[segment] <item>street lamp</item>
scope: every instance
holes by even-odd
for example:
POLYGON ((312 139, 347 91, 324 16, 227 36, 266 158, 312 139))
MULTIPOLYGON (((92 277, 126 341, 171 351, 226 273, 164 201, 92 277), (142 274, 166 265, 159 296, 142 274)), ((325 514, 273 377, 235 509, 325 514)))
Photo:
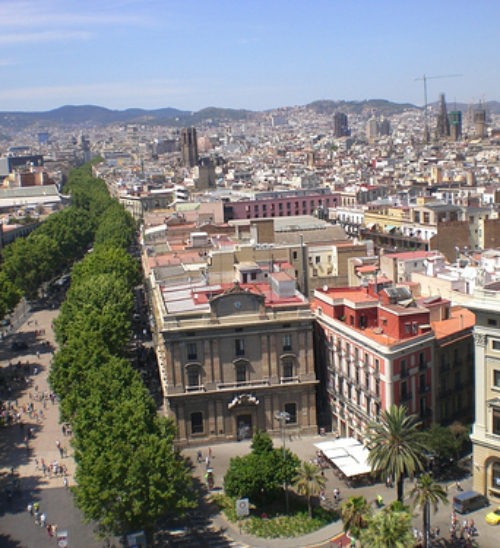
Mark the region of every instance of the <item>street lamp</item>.
MULTIPOLYGON (((281 411, 275 415, 275 419, 279 422, 282 432, 283 461, 286 462, 286 457, 285 434, 285 428, 286 422, 290 422, 290 413, 285 411, 281 411)), ((289 512, 289 503, 288 488, 286 478, 286 470, 284 469, 285 476, 284 481, 285 494, 286 506, 286 514, 290 513, 289 512)))

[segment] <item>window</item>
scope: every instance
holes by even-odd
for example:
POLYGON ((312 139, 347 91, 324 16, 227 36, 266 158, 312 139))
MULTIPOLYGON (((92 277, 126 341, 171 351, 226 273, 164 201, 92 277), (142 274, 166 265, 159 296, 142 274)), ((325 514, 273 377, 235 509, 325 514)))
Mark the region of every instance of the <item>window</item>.
POLYGON ((296 251, 294 251, 293 254, 293 260, 297 260, 298 256, 298 252, 296 251))
POLYGON ((235 342, 235 353, 237 356, 241 356, 245 355, 244 339, 236 339, 235 342))
POLYGON ((404 358, 400 363, 400 367, 401 375, 403 376, 407 374, 407 368, 406 361, 404 358))
POLYGON ((500 370, 494 370, 493 375, 493 383, 494 387, 500 388, 500 370))
POLYGON ((203 414, 200 412, 194 412, 196 413, 191 413, 191 433, 194 434, 202 434, 204 431, 203 418, 203 414))
POLYGON ((498 461, 493 463, 492 468, 492 487, 498 490, 500 490, 500 461, 499 463, 498 461))
POLYGON ((291 335, 289 334, 285 334, 283 337, 283 351, 291 351, 292 349, 292 344, 291 335))
POLYGON ((192 366, 187 369, 187 376, 188 386, 191 387, 196 387, 200 386, 200 375, 199 368, 195 366, 192 366))
POLYGON ((246 382, 247 378, 247 368, 245 364, 241 363, 240 363, 236 365, 236 382, 238 383, 242 383, 246 382))
POLYGON ((411 325, 410 323, 406 323, 405 326, 405 331, 408 335, 411 331, 411 325))
POLYGON ((492 343, 492 349, 495 350, 500 351, 500 340, 493 340, 492 343))
POLYGON ((493 434, 498 435, 500 436, 500 409, 495 409, 494 407, 493 412, 493 426, 492 430, 493 434))
POLYGON ((297 423, 297 405, 294 403, 288 403, 284 405, 285 412, 289 414, 289 423, 297 423))
POLYGON ((375 372, 378 373, 380 372, 380 364, 379 359, 375 359, 375 372))
POLYGON ((188 343, 187 346, 187 356, 188 360, 192 361, 197 359, 197 347, 196 343, 188 343))
POLYGON ((401 399, 405 400, 408 396, 408 388, 406 380, 401 383, 401 399))
POLYGON ((495 319, 489 318, 487 322, 488 326, 497 326, 497 320, 495 319))
POLYGON ((283 377, 286 378, 291 378, 295 375, 293 375, 294 370, 293 365, 293 361, 291 360, 287 360, 283 362, 283 377))

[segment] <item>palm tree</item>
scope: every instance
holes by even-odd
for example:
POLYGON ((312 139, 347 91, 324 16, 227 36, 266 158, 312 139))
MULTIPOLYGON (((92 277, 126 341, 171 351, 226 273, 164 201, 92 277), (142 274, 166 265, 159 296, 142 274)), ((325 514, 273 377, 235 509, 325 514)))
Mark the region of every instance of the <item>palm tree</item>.
POLYGON ((343 528, 344 532, 349 533, 355 538, 359 538, 361 529, 364 529, 367 525, 367 520, 371 513, 371 508, 365 497, 361 495, 362 496, 351 496, 348 501, 344 502, 341 506, 341 516, 343 523, 343 528))
POLYGON ((312 518, 311 497, 319 494, 324 487, 326 482, 325 478, 321 474, 320 468, 313 463, 303 462, 301 466, 297 471, 297 475, 292 480, 292 484, 297 490, 299 494, 307 497, 309 517, 312 518))
POLYGON ((368 524, 366 528, 361 530, 359 539, 362 545, 372 548, 413 548, 415 541, 412 531, 412 520, 411 516, 408 512, 392 511, 388 508, 385 508, 381 511, 376 513, 373 517, 368 520, 368 524))
POLYGON ((406 407, 393 405, 390 409, 382 412, 379 422, 369 424, 366 433, 366 445, 369 450, 368 462, 372 467, 373 472, 377 472, 384 477, 394 477, 397 484, 397 498, 401 503, 403 500, 403 485, 405 473, 412 479, 416 471, 423 470, 423 454, 427 451, 423 434, 419 431, 420 423, 415 415, 408 415, 406 407))
POLYGON ((439 502, 448 504, 448 499, 447 494, 441 485, 435 482, 431 476, 427 473, 420 476, 410 494, 413 499, 413 508, 421 508, 422 512, 424 539, 424 548, 427 548, 430 534, 430 507, 436 514, 439 502))

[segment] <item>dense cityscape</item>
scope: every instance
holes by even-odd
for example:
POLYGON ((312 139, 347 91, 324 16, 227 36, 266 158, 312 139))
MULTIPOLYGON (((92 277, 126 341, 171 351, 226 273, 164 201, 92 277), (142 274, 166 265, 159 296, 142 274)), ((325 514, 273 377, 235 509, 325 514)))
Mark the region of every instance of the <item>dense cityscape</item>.
POLYGON ((410 546, 495 546, 496 507, 500 504, 500 173, 500 119, 494 101, 451 107, 443 96, 423 108, 381 101, 349 102, 323 101, 259 112, 207 109, 198 113, 107 112, 121 120, 95 120, 88 107, 66 107, 50 113, 0 113, 1 302, 3 322, 1 398, 4 445, 2 480, 2 546, 102 546, 94 535, 125 546, 289 546, 410 546), (40 493, 62 491, 64 511, 51 509, 40 493), (304 524, 275 525, 276 518, 301 514, 304 524), (109 467, 128 471, 124 476, 110 474, 109 467), (395 435, 405 456, 390 444, 395 435), (30 519, 48 532, 24 525, 30 519), (376 538, 382 528, 393 536, 376 538))

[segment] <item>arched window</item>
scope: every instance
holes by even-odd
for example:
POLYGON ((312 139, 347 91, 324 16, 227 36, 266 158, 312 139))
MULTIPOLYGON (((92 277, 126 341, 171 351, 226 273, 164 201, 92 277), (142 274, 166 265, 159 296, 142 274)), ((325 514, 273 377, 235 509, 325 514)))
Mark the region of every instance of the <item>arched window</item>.
POLYGON ((492 468, 492 487, 497 490, 500 490, 500 461, 497 461, 493 463, 492 468))
POLYGON ((200 386, 200 369, 199 367, 195 365, 190 365, 192 366, 187 367, 187 383, 188 387, 196 387, 200 386))
POLYGON ((242 362, 238 362, 235 366, 236 370, 236 382, 238 383, 242 383, 246 382, 247 378, 247 367, 246 363, 242 362))

